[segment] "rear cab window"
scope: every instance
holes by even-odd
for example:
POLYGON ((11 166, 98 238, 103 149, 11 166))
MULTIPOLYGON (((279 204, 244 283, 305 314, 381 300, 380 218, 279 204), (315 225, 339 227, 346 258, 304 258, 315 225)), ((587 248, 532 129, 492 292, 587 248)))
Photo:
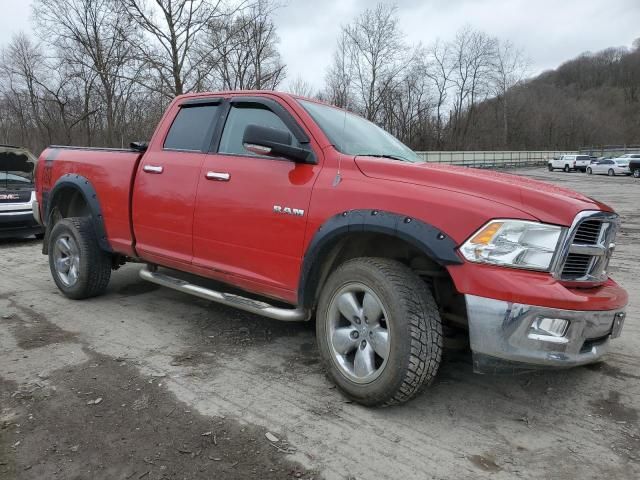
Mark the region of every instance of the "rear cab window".
POLYGON ((174 150, 200 152, 204 152, 208 151, 212 138, 214 129, 220 114, 221 106, 218 100, 214 102, 205 104, 183 105, 178 112, 169 130, 164 142, 163 148, 167 150, 174 150))

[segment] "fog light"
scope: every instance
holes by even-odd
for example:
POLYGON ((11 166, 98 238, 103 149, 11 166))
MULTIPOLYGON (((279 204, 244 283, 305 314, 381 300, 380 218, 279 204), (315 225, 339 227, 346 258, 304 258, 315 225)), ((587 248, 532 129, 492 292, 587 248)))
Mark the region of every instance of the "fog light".
POLYGON ((561 341, 566 341, 567 339, 563 338, 567 331, 569 324, 569 320, 555 318, 539 317, 531 325, 528 337, 532 339, 556 342, 561 341))

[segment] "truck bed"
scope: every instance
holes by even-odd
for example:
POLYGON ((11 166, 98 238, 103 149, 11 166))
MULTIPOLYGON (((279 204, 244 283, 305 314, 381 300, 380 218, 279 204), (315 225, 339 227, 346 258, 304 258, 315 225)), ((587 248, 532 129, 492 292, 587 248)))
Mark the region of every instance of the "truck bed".
POLYGON ((42 152, 37 169, 36 176, 37 191, 42 214, 46 215, 48 194, 62 175, 73 174, 90 179, 102 209, 105 228, 112 250, 127 255, 133 255, 133 237, 131 225, 131 193, 136 170, 143 153, 129 149, 90 148, 84 147, 51 146, 42 152))

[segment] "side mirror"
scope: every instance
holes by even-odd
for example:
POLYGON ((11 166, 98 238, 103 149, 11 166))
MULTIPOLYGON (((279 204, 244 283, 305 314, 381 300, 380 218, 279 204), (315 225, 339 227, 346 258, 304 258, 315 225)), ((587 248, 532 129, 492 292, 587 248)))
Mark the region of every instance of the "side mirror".
POLYGON ((299 163, 312 164, 317 163, 314 153, 307 149, 292 146, 291 143, 292 138, 290 133, 286 131, 262 126, 254 124, 249 124, 245 129, 243 137, 243 145, 246 150, 258 155, 280 157, 284 157, 299 163))
POLYGON ((130 148, 135 151, 143 153, 147 151, 148 146, 148 142, 138 141, 134 142, 130 142, 130 148))

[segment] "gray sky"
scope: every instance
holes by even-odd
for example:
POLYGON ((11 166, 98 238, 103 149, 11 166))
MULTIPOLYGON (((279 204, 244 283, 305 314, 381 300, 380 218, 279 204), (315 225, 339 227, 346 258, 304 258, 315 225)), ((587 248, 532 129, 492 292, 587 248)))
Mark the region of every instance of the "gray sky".
MULTIPOLYGON (((531 61, 531 73, 535 74, 551 68, 586 51, 596 51, 612 46, 630 46, 632 41, 640 36, 640 0, 397 0, 385 2, 398 4, 401 27, 409 43, 421 42, 426 45, 438 38, 445 40, 452 38, 457 30, 466 24, 504 40, 509 40, 524 51, 531 61)), ((347 23, 368 6, 374 6, 376 2, 369 0, 280 0, 286 5, 279 10, 275 18, 281 40, 279 49, 288 68, 288 80, 293 80, 299 75, 318 89, 322 84, 326 67, 330 62, 340 25, 347 23)), ((0 44, 4 45, 19 30, 30 31, 31 0, 0 0, 0 44)))

